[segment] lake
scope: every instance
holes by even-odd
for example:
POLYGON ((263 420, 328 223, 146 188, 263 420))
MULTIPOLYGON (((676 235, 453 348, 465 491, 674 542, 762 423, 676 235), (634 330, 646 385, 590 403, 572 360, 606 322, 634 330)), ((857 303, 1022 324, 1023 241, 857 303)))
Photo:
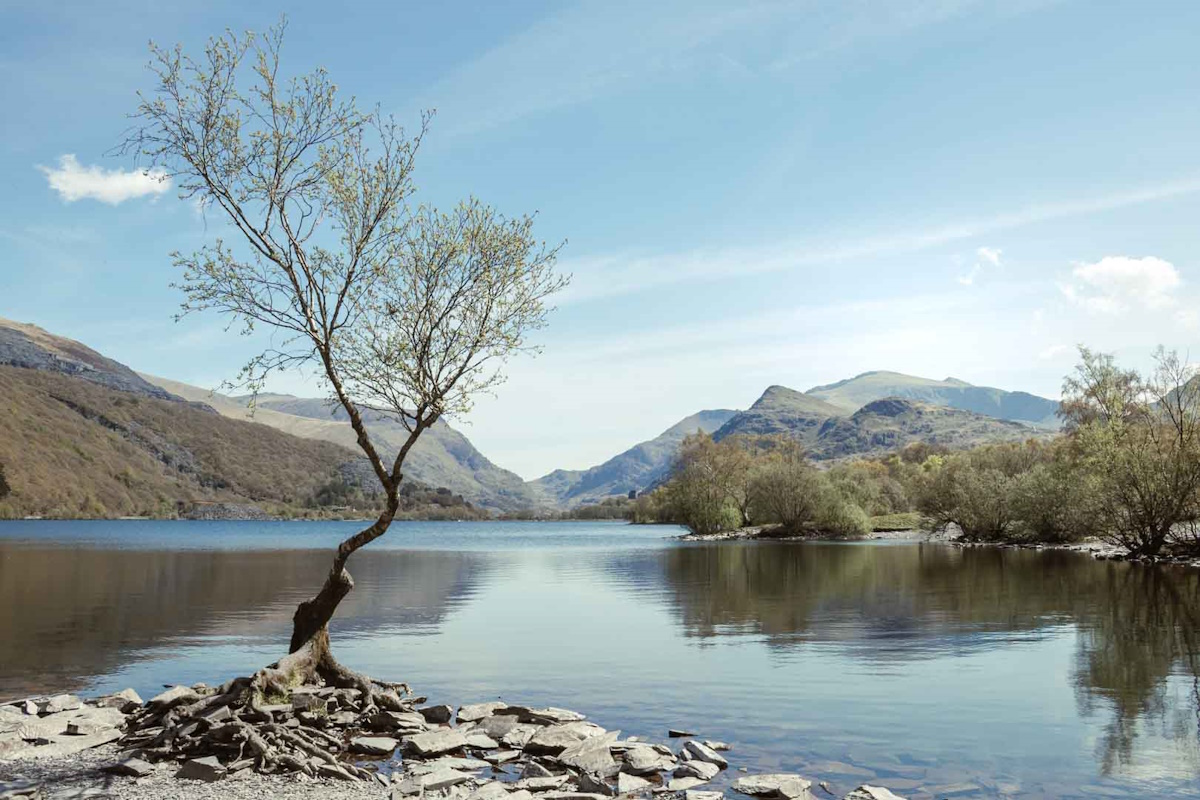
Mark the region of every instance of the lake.
MULTIPOLYGON (((407 523, 356 555, 349 566, 358 584, 331 626, 335 652, 344 663, 377 677, 408 682, 435 703, 496 699, 570 707, 608 728, 665 741, 667 727, 684 727, 731 743, 734 767, 799 773, 831 783, 838 795, 869 779, 908 797, 1200 797, 1200 571, 1097 561, 1076 553, 957 548, 935 543, 681 543, 674 528, 599 522, 407 523)), ((0 521, 0 697, 64 690, 97 693, 132 686, 148 697, 164 682, 219 682, 272 661, 286 649, 294 605, 312 595, 329 567, 329 550, 357 524, 289 522, 0 521)))

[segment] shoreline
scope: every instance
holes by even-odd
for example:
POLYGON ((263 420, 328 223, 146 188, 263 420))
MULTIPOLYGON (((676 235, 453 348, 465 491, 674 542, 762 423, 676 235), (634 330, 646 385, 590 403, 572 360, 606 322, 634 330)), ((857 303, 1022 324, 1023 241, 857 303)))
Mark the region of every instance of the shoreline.
MULTIPOLYGON (((243 710, 214 719, 212 704, 198 698, 219 698, 219 690, 201 684, 191 687, 175 686, 144 703, 134 690, 84 700, 72 695, 42 696, 0 703, 0 800, 145 800, 149 798, 300 798, 420 800, 604 800, 609 797, 687 800, 721 800, 727 793, 770 800, 814 800, 817 791, 841 800, 906 800, 885 787, 889 784, 916 786, 897 778, 819 780, 793 773, 754 773, 737 765, 733 747, 689 730, 664 729, 660 742, 606 730, 578 713, 557 707, 533 708, 495 701, 454 706, 426 704, 426 698, 404 696, 394 710, 358 706, 357 690, 318 686, 296 686, 289 697, 274 698, 265 723, 249 722, 243 710), (346 744, 309 761, 279 762, 268 772, 258 772, 252 758, 187 752, 193 735, 179 734, 186 742, 177 750, 156 745, 173 718, 186 728, 217 732, 220 727, 253 726, 271 742, 278 731, 346 744)), ((918 792, 922 797, 939 790, 932 786, 918 792)))
POLYGON ((809 535, 784 535, 774 526, 750 526, 714 534, 685 534, 675 537, 680 542, 699 542, 755 541, 800 543, 807 542, 856 542, 889 541, 930 542, 964 549, 977 548, 1073 552, 1090 555, 1095 560, 1118 561, 1148 565, 1176 566, 1200 569, 1200 556, 1180 555, 1163 555, 1155 557, 1133 556, 1126 553, 1120 547, 1096 538, 1090 538, 1077 542, 1051 543, 995 541, 964 541, 949 534, 920 529, 911 529, 891 531, 876 531, 860 537, 809 535))

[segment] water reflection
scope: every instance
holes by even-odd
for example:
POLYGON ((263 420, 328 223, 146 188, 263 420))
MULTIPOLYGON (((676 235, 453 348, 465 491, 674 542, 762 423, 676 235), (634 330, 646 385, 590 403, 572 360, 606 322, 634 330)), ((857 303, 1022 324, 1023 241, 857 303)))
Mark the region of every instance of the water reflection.
MULTIPOLYGON (((33 693, 52 687, 77 689, 137 658, 167 655, 179 648, 208 641, 242 640, 277 651, 286 645, 294 606, 313 592, 328 570, 329 554, 318 550, 276 551, 154 551, 21 546, 0 548, 0 697, 33 693)), ((357 588, 340 609, 335 628, 343 641, 398 629, 434 631, 449 609, 468 596, 487 568, 479 554, 444 551, 380 551, 354 565, 357 588)), ((222 664, 213 674, 223 675, 231 667, 222 664)))
POLYGON ((858 658, 896 662, 989 649, 1001 643, 1034 639, 1068 623, 1078 632, 1073 679, 1081 714, 1110 714, 1098 747, 1102 775, 1132 769, 1139 733, 1152 726, 1156 737, 1174 742, 1185 770, 1200 775, 1200 574, 1193 570, 1096 561, 1074 553, 915 546, 831 546, 767 543, 741 547, 680 547, 661 552, 656 565, 644 558, 642 568, 659 568, 672 594, 672 605, 687 635, 703 639, 754 632, 776 649, 831 645, 858 658))

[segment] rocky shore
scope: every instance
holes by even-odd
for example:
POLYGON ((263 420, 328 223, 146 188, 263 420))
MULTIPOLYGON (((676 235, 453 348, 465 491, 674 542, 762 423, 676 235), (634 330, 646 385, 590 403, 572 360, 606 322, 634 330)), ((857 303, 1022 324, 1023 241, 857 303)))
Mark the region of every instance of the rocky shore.
MULTIPOLYGON (((84 800, 162 798, 303 798, 429 800, 603 800, 614 797, 662 800, 721 800, 727 791, 764 800, 810 800, 818 796, 858 800, 904 800, 884 787, 865 785, 839 796, 826 784, 788 773, 752 774, 738 767, 728 745, 681 730, 665 730, 667 744, 608 731, 574 711, 486 702, 458 706, 427 704, 425 698, 405 697, 398 711, 361 707, 355 690, 305 685, 263 707, 269 718, 245 729, 271 747, 289 737, 321 744, 299 759, 253 757, 247 740, 230 739, 230 748, 207 756, 162 744, 160 736, 172 710, 197 707, 197 698, 218 697, 218 689, 174 686, 144 703, 132 690, 87 700, 70 695, 30 698, 0 705, 0 800, 84 800)), ((214 733, 232 724, 222 712, 186 716, 184 730, 214 733)))

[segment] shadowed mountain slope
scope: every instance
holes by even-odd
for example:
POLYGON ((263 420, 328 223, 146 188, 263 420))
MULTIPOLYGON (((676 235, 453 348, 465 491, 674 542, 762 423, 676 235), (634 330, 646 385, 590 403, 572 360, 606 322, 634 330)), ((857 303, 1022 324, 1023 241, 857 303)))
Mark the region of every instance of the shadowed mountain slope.
POLYGON ((634 491, 639 491, 657 483, 669 470, 683 439, 688 435, 700 431, 711 434, 738 412, 732 410, 718 409, 701 411, 682 420, 653 439, 640 443, 599 465, 585 470, 557 470, 532 482, 559 504, 572 506, 634 491))

